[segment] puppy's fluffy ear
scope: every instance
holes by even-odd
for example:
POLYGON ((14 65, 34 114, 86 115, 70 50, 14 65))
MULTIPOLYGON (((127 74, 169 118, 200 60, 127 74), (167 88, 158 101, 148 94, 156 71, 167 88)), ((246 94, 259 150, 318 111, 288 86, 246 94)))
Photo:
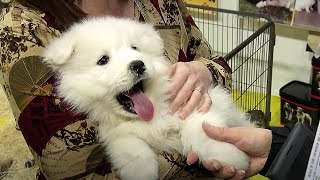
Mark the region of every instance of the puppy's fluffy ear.
POLYGON ((70 59, 73 53, 74 49, 74 43, 72 39, 73 38, 69 38, 68 35, 62 35, 64 36, 55 39, 48 45, 43 54, 43 61, 51 66, 56 67, 57 67, 64 64, 65 63, 70 59))

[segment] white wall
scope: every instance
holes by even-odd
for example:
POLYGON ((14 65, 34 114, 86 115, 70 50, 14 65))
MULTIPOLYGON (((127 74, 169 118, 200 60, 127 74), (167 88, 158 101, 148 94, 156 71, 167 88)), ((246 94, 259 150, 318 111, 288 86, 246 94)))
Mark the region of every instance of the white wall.
POLYGON ((278 95, 281 87, 287 83, 293 80, 297 80, 309 83, 310 81, 311 67, 311 63, 312 53, 306 51, 308 31, 304 30, 300 30, 295 28, 281 26, 277 25, 276 28, 276 33, 277 35, 276 40, 276 44, 274 52, 273 80, 272 87, 272 91, 273 95, 278 95))
POLYGON ((218 7, 220 8, 234 10, 238 10, 239 8, 239 0, 218 0, 218 7))
MULTIPOLYGON (((276 24, 276 43, 274 51, 273 77, 272 80, 272 95, 279 95, 279 89, 287 83, 293 80, 298 80, 309 83, 310 76, 311 70, 311 62, 312 54, 306 51, 307 38, 309 32, 306 30, 294 28, 284 25, 280 25, 276 24)), ((219 0, 218 3, 219 8, 235 10, 238 10, 239 4, 239 0, 219 0)))

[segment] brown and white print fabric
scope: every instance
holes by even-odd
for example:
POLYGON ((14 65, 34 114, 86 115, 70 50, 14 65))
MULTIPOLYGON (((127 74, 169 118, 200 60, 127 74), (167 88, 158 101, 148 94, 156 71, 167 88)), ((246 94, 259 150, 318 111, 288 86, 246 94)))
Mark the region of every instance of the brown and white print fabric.
MULTIPOLYGON (((0 17, 0 41, 1 45, 0 78, 0 84, 4 89, 11 105, 17 122, 17 127, 22 133, 40 169, 39 179, 117 179, 116 170, 112 168, 103 149, 97 141, 95 135, 95 128, 97 124, 86 119, 85 114, 75 114, 62 99, 57 98, 55 91, 55 78, 46 65, 42 64, 41 57, 42 51, 53 38, 58 37, 61 33, 56 27, 53 18, 43 12, 24 6, 14 0, 7 7, 2 9, 0 17)), ((181 0, 135 0, 135 20, 143 21, 153 24, 163 38, 165 47, 165 54, 172 63, 198 60, 206 64, 211 72, 214 80, 230 89, 230 75, 231 71, 224 59, 214 55, 209 45, 195 24, 181 0)), ((196 179, 200 176, 211 176, 211 174, 196 165, 188 166, 182 156, 177 154, 168 154, 164 152, 159 154, 160 172, 161 179, 196 179)))

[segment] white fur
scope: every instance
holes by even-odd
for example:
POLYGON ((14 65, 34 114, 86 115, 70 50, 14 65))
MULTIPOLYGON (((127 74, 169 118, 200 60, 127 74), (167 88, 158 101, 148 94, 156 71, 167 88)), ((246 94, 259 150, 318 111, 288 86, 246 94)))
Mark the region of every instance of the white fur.
POLYGON ((256 4, 256 7, 261 8, 267 6, 269 6, 284 7, 291 10, 292 11, 294 9, 295 3, 296 0, 263 0, 256 4))
POLYGON ((58 94, 78 111, 88 113, 90 118, 98 122, 98 136, 106 148, 106 152, 122 179, 139 180, 158 179, 158 163, 155 155, 164 151, 171 153, 177 152, 185 155, 192 149, 197 152, 201 161, 212 159, 217 159, 224 165, 231 165, 241 169, 248 170, 248 156, 231 144, 209 139, 202 129, 202 123, 206 122, 213 125, 227 127, 240 126, 253 127, 245 113, 238 110, 228 93, 221 86, 212 87, 209 91, 213 104, 207 114, 195 112, 183 121, 176 115, 170 115, 166 93, 170 81, 168 76, 169 62, 163 55, 163 44, 159 35, 150 25, 135 22, 130 20, 110 18, 101 18, 97 19, 91 19, 75 25, 68 31, 51 43, 44 54, 44 61, 57 72, 59 77, 58 94), (153 119, 149 122, 143 121, 136 115, 125 111, 116 99, 116 95, 131 88, 139 80, 128 68, 130 61, 139 60, 143 61, 146 67, 146 73, 140 78, 144 79, 144 93, 153 103, 155 110, 153 119), (97 65, 97 62, 102 55, 107 55, 111 58, 107 65, 101 66, 97 65), (131 48, 132 44, 137 47, 138 51, 131 48))
POLYGON ((297 11, 301 11, 305 9, 308 13, 312 10, 312 6, 315 4, 316 0, 263 0, 265 1, 261 1, 255 5, 257 6, 255 7, 261 8, 267 6, 273 6, 284 7, 291 10, 291 12, 294 8, 297 11))
POLYGON ((315 4, 316 0, 296 0, 295 6, 295 10, 298 11, 302 11, 304 8, 309 14, 310 10, 312 10, 312 6, 315 4))
POLYGON ((2 3, 9 3, 13 0, 1 0, 2 3))

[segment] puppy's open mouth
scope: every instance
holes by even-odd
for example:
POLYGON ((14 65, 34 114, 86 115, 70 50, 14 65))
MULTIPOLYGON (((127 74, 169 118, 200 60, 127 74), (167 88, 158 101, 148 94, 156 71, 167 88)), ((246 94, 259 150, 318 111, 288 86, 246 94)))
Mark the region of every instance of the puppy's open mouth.
POLYGON ((142 119, 146 121, 150 121, 153 117, 154 113, 154 108, 152 102, 147 98, 143 92, 143 81, 139 81, 136 85, 133 86, 130 90, 120 93, 117 97, 118 102, 123 106, 126 111, 131 113, 136 114, 142 119))

